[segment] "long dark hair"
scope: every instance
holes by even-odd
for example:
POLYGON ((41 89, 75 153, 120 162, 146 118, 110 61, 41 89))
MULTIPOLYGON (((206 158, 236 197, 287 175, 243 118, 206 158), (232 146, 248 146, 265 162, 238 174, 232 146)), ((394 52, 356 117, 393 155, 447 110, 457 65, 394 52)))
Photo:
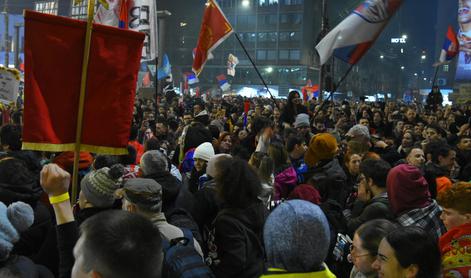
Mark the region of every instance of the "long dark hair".
POLYGON ((217 167, 220 171, 220 175, 215 180, 220 195, 225 204, 233 208, 246 208, 253 204, 257 201, 262 189, 260 179, 254 170, 249 166, 247 162, 238 158, 234 158, 232 159, 225 159, 217 162, 217 167))
POLYGON ((362 241, 362 248, 368 251, 371 256, 376 256, 378 249, 380 243, 383 238, 396 228, 396 225, 389 221, 385 219, 375 219, 377 220, 372 220, 365 223, 360 226, 355 232, 362 241))
POLYGON ((290 92, 287 99, 287 104, 284 109, 285 109, 285 116, 286 114, 288 118, 284 120, 289 120, 291 125, 292 122, 294 122, 296 114, 297 114, 297 104, 293 103, 293 99, 297 96, 301 97, 301 94, 297 91, 294 90, 290 92))

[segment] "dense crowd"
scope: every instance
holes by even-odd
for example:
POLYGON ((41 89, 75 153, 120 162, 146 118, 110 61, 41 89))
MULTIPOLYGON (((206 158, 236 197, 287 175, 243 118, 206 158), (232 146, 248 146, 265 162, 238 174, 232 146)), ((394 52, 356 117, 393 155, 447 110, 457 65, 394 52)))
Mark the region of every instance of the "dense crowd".
POLYGON ((347 101, 339 102, 311 100, 304 102, 300 93, 292 90, 286 100, 226 96, 182 97, 170 92, 156 100, 136 99, 127 155, 117 156, 81 152, 78 200, 70 200, 73 153, 45 153, 21 150, 21 109, 10 107, 2 110, 0 173, 0 277, 141 277, 354 277, 469 277, 471 272, 471 105, 441 107, 440 103, 430 102, 425 107, 419 103, 347 101))

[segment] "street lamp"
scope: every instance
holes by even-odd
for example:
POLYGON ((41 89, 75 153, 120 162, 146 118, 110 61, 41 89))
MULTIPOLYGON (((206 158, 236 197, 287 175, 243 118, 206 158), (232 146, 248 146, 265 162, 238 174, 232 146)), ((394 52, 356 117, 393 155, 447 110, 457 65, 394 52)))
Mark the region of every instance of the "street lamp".
POLYGON ((405 66, 401 66, 401 70, 404 70, 405 68, 405 66))
POLYGON ((384 59, 384 55, 380 55, 380 59, 384 59))
POLYGON ((413 73, 415 74, 413 75, 417 77, 419 75, 417 73, 413 73))
POLYGON ((242 6, 246 8, 249 7, 250 3, 250 1, 248 0, 243 0, 242 2, 242 6))
POLYGON ((427 59, 426 58, 426 55, 422 55, 421 58, 423 60, 427 59))
POLYGON ((405 34, 403 34, 402 37, 403 39, 407 39, 409 37, 405 34))
POLYGON ((265 69, 267 73, 272 73, 273 72, 273 68, 271 67, 269 67, 265 69))

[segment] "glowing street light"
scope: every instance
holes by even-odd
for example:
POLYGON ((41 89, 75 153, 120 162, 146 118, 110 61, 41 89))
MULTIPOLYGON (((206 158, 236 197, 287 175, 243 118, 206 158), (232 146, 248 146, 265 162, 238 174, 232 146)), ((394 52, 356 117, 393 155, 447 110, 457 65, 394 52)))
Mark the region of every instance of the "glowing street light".
POLYGON ((403 34, 402 37, 403 39, 407 39, 409 37, 405 34, 403 34))
POLYGON ((269 67, 265 69, 267 73, 272 73, 273 72, 273 68, 271 67, 269 67))
POLYGON ((384 59, 384 55, 380 55, 380 59, 384 59))
POLYGON ((242 2, 242 6, 245 7, 249 7, 250 3, 250 1, 248 0, 243 0, 242 2))
POLYGON ((415 74, 413 75, 417 77, 419 75, 417 73, 413 73, 415 74))
POLYGON ((421 58, 423 60, 427 59, 426 58, 426 55, 422 55, 421 58))
POLYGON ((405 66, 401 66, 401 70, 404 70, 405 68, 405 66))

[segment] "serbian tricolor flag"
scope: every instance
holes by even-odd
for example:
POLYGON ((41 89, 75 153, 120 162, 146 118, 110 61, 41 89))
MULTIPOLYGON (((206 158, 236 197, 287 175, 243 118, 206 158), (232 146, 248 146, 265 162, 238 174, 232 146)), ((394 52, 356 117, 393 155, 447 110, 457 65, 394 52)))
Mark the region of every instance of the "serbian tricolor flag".
MULTIPOLYGON (((74 151, 75 145, 77 120, 86 29, 86 22, 42 13, 25 11, 25 93, 23 143, 23 149, 55 152, 66 151, 74 151)), ((138 71, 140 64, 141 52, 145 35, 139 32, 130 31, 102 25, 94 24, 91 39, 91 46, 87 77, 80 150, 97 153, 114 154, 125 154, 131 127, 138 71)))
POLYGON ((455 32, 451 26, 449 26, 447 32, 439 60, 440 63, 445 63, 453 59, 459 52, 459 45, 456 33, 455 32))
POLYGON ((367 0, 362 4, 350 15, 325 36, 316 47, 319 57, 319 64, 324 65, 335 51, 335 56, 350 64, 356 64, 360 59, 374 43, 377 38, 403 2, 402 0, 367 0))
POLYGON ((225 40, 234 30, 215 0, 208 0, 204 12, 199 36, 196 49, 194 52, 194 59, 192 69, 198 77, 201 72, 211 52, 225 40))
POLYGON ((120 11, 119 18, 118 27, 122 29, 128 29, 129 22, 128 21, 128 16, 129 12, 128 7, 129 7, 128 2, 128 0, 121 0, 120 11))
POLYGON ((230 85, 227 80, 226 76, 223 74, 219 74, 221 75, 216 76, 216 78, 220 87, 223 90, 221 91, 226 91, 230 89, 230 85))

